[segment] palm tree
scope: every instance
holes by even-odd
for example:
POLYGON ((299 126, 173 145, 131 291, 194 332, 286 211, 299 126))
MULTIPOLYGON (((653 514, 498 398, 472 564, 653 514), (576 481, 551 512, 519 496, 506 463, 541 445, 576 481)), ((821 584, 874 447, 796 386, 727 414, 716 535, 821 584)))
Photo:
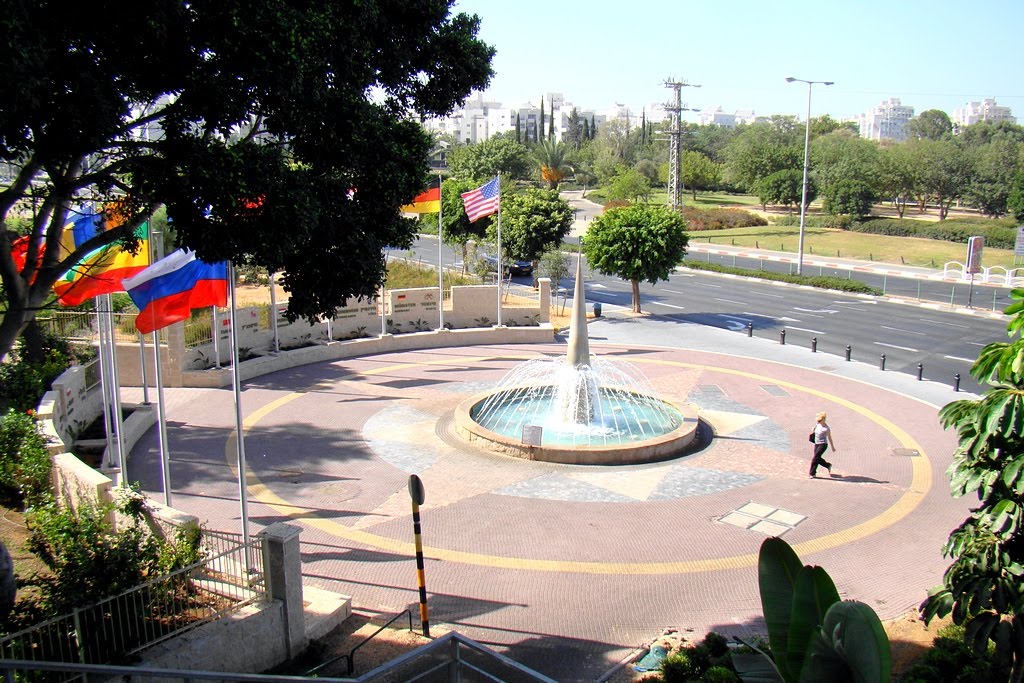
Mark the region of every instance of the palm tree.
POLYGON ((551 190, 557 190, 559 183, 574 170, 568 163, 569 151, 567 146, 560 141, 544 139, 533 147, 531 153, 540 170, 542 179, 548 183, 551 190))

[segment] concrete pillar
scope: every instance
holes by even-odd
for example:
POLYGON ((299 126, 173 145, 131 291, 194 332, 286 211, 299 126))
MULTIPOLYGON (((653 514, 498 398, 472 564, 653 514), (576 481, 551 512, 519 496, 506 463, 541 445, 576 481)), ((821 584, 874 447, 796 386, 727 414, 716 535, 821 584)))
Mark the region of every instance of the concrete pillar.
POLYGON ((295 525, 278 522, 266 528, 260 535, 263 541, 266 583, 270 598, 283 603, 285 645, 289 657, 294 657, 303 651, 306 646, 299 534, 302 530, 295 525))
POLYGON ((539 321, 541 324, 550 322, 551 292, 551 278, 538 278, 538 285, 539 307, 539 321))

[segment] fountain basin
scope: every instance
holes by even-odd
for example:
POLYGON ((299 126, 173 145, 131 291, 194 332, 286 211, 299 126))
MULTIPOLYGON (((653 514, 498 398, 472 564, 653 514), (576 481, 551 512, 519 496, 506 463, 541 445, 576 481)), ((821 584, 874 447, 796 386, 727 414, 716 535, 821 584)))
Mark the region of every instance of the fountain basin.
POLYGON ((551 386, 531 390, 528 398, 500 390, 477 394, 462 402, 455 411, 455 429, 463 439, 489 450, 524 459, 566 464, 605 465, 641 464, 669 459, 684 454, 696 439, 699 421, 694 413, 663 399, 633 393, 625 389, 602 387, 599 403, 595 408, 598 418, 586 424, 541 417, 557 413, 547 408, 558 401, 558 388, 551 386), (506 415, 497 420, 490 414, 483 422, 479 421, 482 407, 494 403, 501 404, 506 415))

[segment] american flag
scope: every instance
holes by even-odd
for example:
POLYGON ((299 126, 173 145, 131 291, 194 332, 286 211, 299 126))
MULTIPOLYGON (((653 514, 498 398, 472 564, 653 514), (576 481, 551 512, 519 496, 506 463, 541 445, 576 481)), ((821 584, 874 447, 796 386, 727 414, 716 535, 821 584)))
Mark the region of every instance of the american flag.
POLYGON ((467 216, 470 222, 474 222, 479 218, 497 213, 499 205, 499 178, 496 177, 480 187, 465 193, 461 194, 467 216))

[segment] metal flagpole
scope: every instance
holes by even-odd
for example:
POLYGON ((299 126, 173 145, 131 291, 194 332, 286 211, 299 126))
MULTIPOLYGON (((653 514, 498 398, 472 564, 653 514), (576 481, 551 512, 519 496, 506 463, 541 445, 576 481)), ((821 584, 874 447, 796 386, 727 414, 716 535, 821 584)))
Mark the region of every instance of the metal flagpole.
POLYGON ((443 235, 443 225, 442 221, 443 207, 443 196, 441 175, 438 173, 439 191, 438 234, 438 250, 439 258, 438 262, 439 284, 439 299, 438 303, 439 317, 439 330, 444 330, 444 315, 443 311, 444 305, 443 257, 442 245, 443 235))
POLYGON ((158 423, 159 445, 163 489, 165 503, 168 507, 172 506, 169 461, 169 451, 166 424, 166 417, 163 380, 162 375, 162 363, 158 330, 153 332, 154 360, 157 390, 158 410, 158 423))
POLYGON ((230 335, 232 372, 236 419, 237 466, 238 472, 243 542, 246 547, 246 572, 251 573, 251 562, 248 550, 250 538, 249 531, 247 501, 247 475, 240 391, 240 380, 237 331, 235 279, 235 273, 232 261, 228 261, 228 280, 230 299, 230 335))
POLYGON ((116 433, 116 441, 117 461, 121 471, 121 483, 126 487, 129 483, 127 476, 127 454, 125 450, 122 405, 120 393, 119 372, 117 361, 117 355, 115 326, 113 321, 112 300, 111 294, 104 294, 106 301, 106 320, 108 328, 108 338, 109 354, 111 359, 110 376, 112 381, 113 417, 116 433))
POLYGON ((141 370, 141 378, 143 394, 143 398, 142 405, 150 405, 149 394, 148 373, 145 355, 145 337, 140 332, 139 337, 140 354, 141 370))
POLYGON ((279 335, 277 319, 278 312, 277 309, 275 285, 276 272, 270 272, 269 277, 270 296, 271 306, 270 317, 273 334, 274 353, 280 353, 279 335))
POLYGON ((498 193, 499 197, 497 215, 497 314, 497 326, 502 327, 502 283, 503 273, 502 264, 503 260, 502 253, 501 230, 500 180, 500 171, 497 176, 498 180, 498 193))
POLYGON ((112 381, 109 375, 109 360, 107 352, 107 341, 108 329, 102 316, 103 302, 102 297, 94 298, 98 336, 98 358, 100 365, 101 388, 106 444, 104 460, 104 466, 108 468, 113 466, 112 456, 114 452, 113 429, 111 418, 111 406, 110 389, 112 381))
POLYGON ((381 285, 380 292, 381 321, 381 331, 380 336, 384 337, 387 333, 386 324, 385 299, 385 290, 384 285, 381 285))
POLYGON ((219 322, 217 308, 216 306, 212 306, 212 333, 215 358, 215 368, 220 369, 221 365, 219 343, 219 322))

